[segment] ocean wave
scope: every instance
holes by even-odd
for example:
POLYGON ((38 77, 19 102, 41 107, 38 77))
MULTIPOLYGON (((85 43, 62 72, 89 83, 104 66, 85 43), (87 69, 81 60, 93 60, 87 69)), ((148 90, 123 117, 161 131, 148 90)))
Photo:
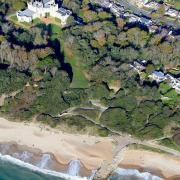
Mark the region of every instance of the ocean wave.
POLYGON ((93 180, 94 177, 97 171, 98 170, 92 170, 92 172, 90 176, 89 175, 88 180, 93 180))
POLYGON ((13 156, 14 158, 22 160, 24 162, 28 162, 33 156, 33 154, 27 151, 25 151, 21 153, 17 152, 12 154, 12 158, 13 156))
POLYGON ((111 180, 117 180, 126 179, 124 178, 129 179, 144 180, 161 180, 163 179, 159 177, 151 174, 152 173, 146 172, 142 172, 142 173, 139 171, 135 169, 128 169, 118 168, 113 172, 112 176, 108 179, 111 180))
POLYGON ((72 160, 69 165, 69 167, 67 173, 68 174, 74 176, 78 176, 81 168, 81 162, 78 160, 72 160))
POLYGON ((43 155, 40 161, 37 165, 37 167, 41 168, 42 169, 47 169, 48 167, 48 165, 51 160, 51 156, 48 154, 43 154, 43 155))
POLYGON ((28 163, 22 161, 11 156, 7 155, 2 155, 0 152, 0 160, 10 162, 10 163, 18 165, 22 167, 27 168, 35 172, 43 173, 44 174, 58 177, 63 178, 69 180, 87 180, 87 178, 85 177, 71 176, 71 175, 58 172, 50 170, 44 169, 41 168, 28 163))

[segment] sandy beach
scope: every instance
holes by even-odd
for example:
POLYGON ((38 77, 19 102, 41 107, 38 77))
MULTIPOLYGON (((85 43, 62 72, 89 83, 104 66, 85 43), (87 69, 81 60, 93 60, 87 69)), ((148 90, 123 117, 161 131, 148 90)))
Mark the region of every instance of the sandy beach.
POLYGON ((44 153, 50 153, 54 155, 56 159, 60 164, 64 164, 66 165, 72 160, 78 159, 88 170, 92 170, 98 168, 101 164, 103 160, 110 161, 112 160, 112 143, 110 138, 104 138, 92 136, 84 135, 69 134, 61 132, 51 128, 43 127, 35 123, 27 123, 11 122, 3 118, 0 118, 0 142, 15 142, 20 145, 25 145, 32 148, 40 149, 44 153))
MULTIPOLYGON (((5 143, 15 143, 21 146, 25 146, 30 149, 34 149, 38 150, 42 153, 46 153, 53 154, 54 157, 59 164, 67 166, 71 160, 80 160, 84 167, 90 172, 95 169, 99 168, 103 161, 112 162, 113 150, 114 146, 112 137, 103 138, 105 137, 98 137, 86 135, 71 134, 63 132, 57 129, 53 129, 48 126, 32 122, 29 123, 25 122, 15 122, 9 121, 4 118, 0 118, 0 144, 5 143)), ((162 154, 145 150, 135 149, 129 149, 127 148, 122 151, 122 159, 119 166, 125 168, 133 169, 132 168, 138 169, 141 171, 147 171, 159 176, 163 177, 168 180, 173 179, 180 179, 180 158, 165 154, 162 154)), ((16 145, 12 145, 14 149, 17 149, 16 145)))
POLYGON ((176 180, 180 179, 180 158, 174 157, 170 155, 153 152, 145 150, 134 150, 128 149, 123 152, 123 157, 121 162, 119 166, 123 168, 132 169, 137 169, 144 172, 145 171, 151 172, 153 174, 163 177, 164 179, 171 180, 176 179, 176 180))

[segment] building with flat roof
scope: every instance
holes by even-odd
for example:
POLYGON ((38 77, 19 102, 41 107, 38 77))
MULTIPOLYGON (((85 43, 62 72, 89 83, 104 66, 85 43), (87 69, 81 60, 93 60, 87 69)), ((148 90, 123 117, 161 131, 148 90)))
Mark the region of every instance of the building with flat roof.
POLYGON ((46 17, 51 16, 60 19, 62 25, 66 24, 66 22, 69 16, 71 15, 71 11, 61 7, 62 8, 59 8, 57 3, 55 3, 55 0, 32 0, 27 4, 28 8, 22 11, 19 11, 16 13, 18 21, 23 22, 32 22, 34 18, 46 17))

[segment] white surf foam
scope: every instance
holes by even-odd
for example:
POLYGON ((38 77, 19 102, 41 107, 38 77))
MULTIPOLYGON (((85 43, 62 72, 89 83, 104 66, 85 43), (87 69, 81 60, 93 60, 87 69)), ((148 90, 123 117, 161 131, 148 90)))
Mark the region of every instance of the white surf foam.
POLYGON ((11 163, 14 164, 18 165, 22 167, 24 167, 36 172, 42 173, 48 175, 54 176, 62 178, 69 180, 87 180, 87 178, 85 177, 71 176, 71 175, 58 172, 45 169, 42 169, 38 167, 28 163, 26 163, 20 160, 8 155, 4 155, 0 154, 0 160, 6 161, 11 163))
POLYGON ((161 180, 163 179, 159 177, 151 174, 152 173, 146 172, 142 172, 142 173, 139 171, 135 169, 128 169, 118 168, 113 172, 125 177, 126 176, 134 176, 138 178, 140 180, 161 180))
POLYGON ((9 150, 10 146, 9 144, 0 144, 1 153, 4 154, 9 150))
POLYGON ((93 170, 91 174, 88 178, 88 180, 93 180, 94 177, 97 171, 98 170, 93 170))
POLYGON ((81 164, 79 160, 72 160, 69 165, 69 170, 68 168, 67 174, 71 175, 72 176, 78 176, 80 172, 81 166, 81 164))
POLYGON ((44 169, 46 168, 47 170, 48 166, 48 165, 51 159, 51 156, 48 154, 43 154, 42 158, 41 159, 41 160, 37 165, 39 168, 44 169))
POLYGON ((25 162, 29 161, 30 159, 33 155, 33 154, 27 151, 25 151, 21 153, 15 152, 17 153, 13 153, 12 157, 13 155, 13 157, 21 160, 25 162))

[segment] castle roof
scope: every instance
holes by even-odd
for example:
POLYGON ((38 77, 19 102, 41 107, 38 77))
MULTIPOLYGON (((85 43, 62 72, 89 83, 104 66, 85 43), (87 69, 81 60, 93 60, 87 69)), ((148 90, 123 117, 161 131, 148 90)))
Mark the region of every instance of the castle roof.
POLYGON ((18 15, 21 16, 32 17, 33 15, 34 13, 35 15, 35 12, 30 10, 31 9, 26 9, 26 10, 18 12, 18 15))

